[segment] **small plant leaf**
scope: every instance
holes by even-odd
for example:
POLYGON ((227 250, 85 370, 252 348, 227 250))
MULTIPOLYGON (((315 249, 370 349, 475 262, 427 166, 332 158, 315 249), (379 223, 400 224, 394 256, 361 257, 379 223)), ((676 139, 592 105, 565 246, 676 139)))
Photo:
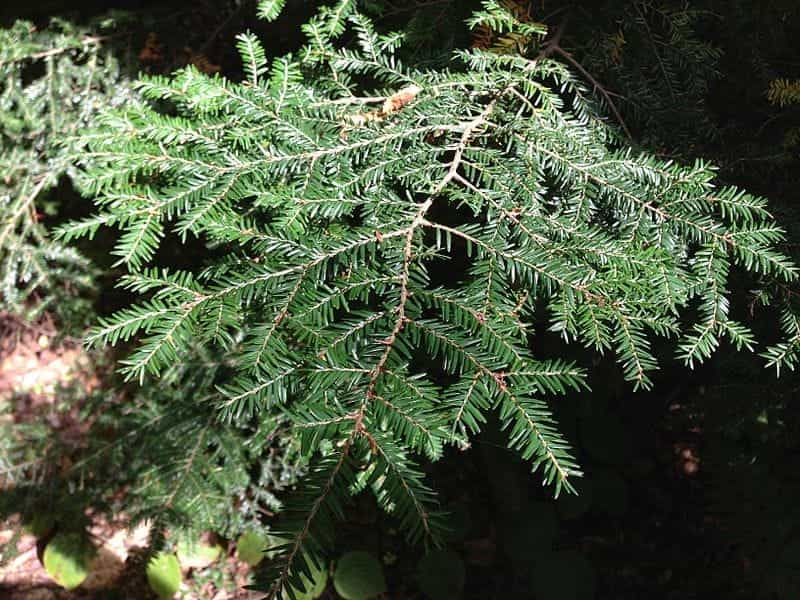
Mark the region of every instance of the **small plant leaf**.
POLYGON ((59 585, 68 590, 75 589, 85 580, 89 573, 89 564, 92 552, 92 548, 81 535, 74 533, 56 535, 46 546, 43 557, 43 562, 45 570, 59 585))
POLYGON ((146 570, 146 574, 148 582, 152 590, 162 599, 167 599, 172 598, 179 589, 182 580, 180 564, 176 555, 172 553, 161 552, 152 558, 149 563, 146 570))
POLYGON ((358 551, 347 553, 339 559, 334 576, 334 586, 338 594, 345 600, 368 600, 387 591, 386 584, 382 567, 378 559, 368 552, 358 551))
POLYGON ((251 566, 255 566, 261 562, 265 555, 265 549, 266 545, 264 536, 253 530, 246 532, 239 537, 236 546, 237 555, 240 560, 251 566))
POLYGON ((251 566, 256 566, 265 558, 273 558, 275 553, 269 549, 279 545, 284 542, 281 538, 254 530, 248 530, 239 537, 236 546, 237 555, 240 560, 251 566))

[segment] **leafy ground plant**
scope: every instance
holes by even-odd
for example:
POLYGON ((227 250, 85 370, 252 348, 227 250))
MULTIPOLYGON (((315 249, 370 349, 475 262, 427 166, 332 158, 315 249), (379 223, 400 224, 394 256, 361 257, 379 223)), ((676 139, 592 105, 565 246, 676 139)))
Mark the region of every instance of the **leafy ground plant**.
MULTIPOLYGON (((739 348, 755 348, 754 335, 731 316, 728 283, 732 268, 748 271, 762 283, 795 280, 797 268, 774 248, 784 237, 760 198, 714 184, 715 170, 703 161, 685 167, 631 151, 600 116, 590 95, 551 51, 559 33, 519 19, 491 0, 468 22, 517 39, 513 54, 477 49, 455 52, 448 68, 412 68, 403 63, 402 33, 380 33, 351 0, 322 8, 303 28, 309 42, 298 55, 269 60, 255 35, 238 38, 246 78, 239 84, 187 68, 171 78, 148 77, 137 84, 144 100, 105 114, 84 138, 89 150, 73 158, 84 168, 83 185, 98 200, 99 214, 61 229, 65 241, 110 225, 123 231, 114 252, 128 272, 121 284, 144 299, 101 322, 88 338, 92 344, 116 344, 138 337, 137 349, 123 362, 128 379, 157 377, 200 347, 227 357, 206 400, 212 418, 239 427, 279 417, 300 440, 310 468, 275 532, 286 540, 264 564, 261 582, 273 597, 293 596, 334 539, 333 527, 350 495, 369 489, 415 543, 439 544, 443 523, 434 492, 425 484, 420 461, 439 459, 446 444, 466 447, 494 409, 508 435, 508 442, 557 493, 573 490, 580 470, 544 399, 585 387, 583 371, 571 362, 538 359, 531 348, 537 323, 596 352, 612 351, 634 388, 649 388, 657 361, 650 347, 653 336, 674 338, 687 369, 709 357, 724 338, 739 348), (210 248, 206 268, 195 273, 155 267, 155 255, 167 237, 202 239, 210 248)), ((800 344, 794 315, 784 310, 786 341, 766 351, 770 364, 794 366, 800 344)), ((278 19, 283 2, 261 2, 262 17, 278 19)), ((184 475, 202 487, 189 460, 184 475)))

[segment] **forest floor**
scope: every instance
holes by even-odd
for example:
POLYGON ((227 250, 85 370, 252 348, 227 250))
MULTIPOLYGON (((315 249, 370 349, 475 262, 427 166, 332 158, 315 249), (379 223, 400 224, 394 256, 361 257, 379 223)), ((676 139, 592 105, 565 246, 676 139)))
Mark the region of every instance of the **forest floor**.
MULTIPOLYGON (((103 384, 90 356, 76 340, 60 338, 54 326, 46 319, 33 326, 22 325, 18 320, 0 317, 0 436, 25 436, 30 428, 45 426, 62 442, 78 447, 89 430, 90 423, 80 417, 81 399, 103 384)), ((53 531, 38 532, 38 538, 15 517, 0 523, 0 597, 10 600, 56 600, 76 598, 155 598, 136 563, 137 554, 146 547, 150 531, 146 524, 129 529, 123 519, 111 521, 101 515, 86 515, 91 524, 87 532, 97 551, 89 567, 90 574, 77 590, 67 591, 59 587, 42 565, 42 552, 53 531)), ((215 600, 256 599, 259 595, 241 590, 247 579, 249 567, 230 555, 215 564, 186 570, 181 598, 188 600, 215 600), (234 585, 219 589, 214 582, 215 575, 223 571, 234 585)), ((14 485, 12 472, 0 465, 0 491, 14 485)), ((0 462, 4 462, 2 454, 4 446, 0 445, 0 462)), ((30 460, 35 461, 43 457, 31 456, 30 460)), ((56 467, 68 468, 68 463, 56 467)))

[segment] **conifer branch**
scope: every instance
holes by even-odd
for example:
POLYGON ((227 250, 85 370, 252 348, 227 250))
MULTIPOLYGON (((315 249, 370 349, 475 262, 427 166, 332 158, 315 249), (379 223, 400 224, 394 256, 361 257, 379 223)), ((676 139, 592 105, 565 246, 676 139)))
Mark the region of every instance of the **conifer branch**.
MULTIPOLYGON (((623 149, 571 72, 597 83, 559 47, 559 29, 535 59, 477 48, 456 53, 460 69, 405 66, 400 36, 380 35, 352 1, 322 7, 305 29, 309 43, 298 56, 268 60, 255 35, 239 37, 247 81, 237 84, 188 69, 171 78, 151 78, 139 85, 145 101, 104 114, 101 130, 84 134, 77 158, 101 214, 64 229, 64 238, 94 234, 101 225, 123 231, 115 251, 131 274, 120 283, 147 299, 100 322, 88 340, 112 344, 136 338, 136 348, 126 363, 129 376, 161 376, 196 351, 225 354, 227 363, 208 383, 224 426, 245 428, 269 419, 295 434, 309 471, 282 516, 285 540, 264 570, 271 598, 290 593, 309 564, 320 564, 349 494, 369 488, 383 509, 396 515, 412 543, 436 539, 441 532, 435 494, 427 486, 414 459, 439 460, 447 443, 466 447, 496 407, 510 446, 560 494, 582 474, 544 399, 585 389, 586 373, 564 360, 535 360, 530 345, 543 306, 549 329, 595 353, 612 351, 634 389, 648 387, 656 364, 651 338, 680 336, 677 345, 690 365, 710 357, 723 336, 744 350, 754 347, 754 336, 728 316, 731 269, 793 281, 795 266, 775 248, 783 236, 760 200, 735 189, 714 189, 714 170, 702 161, 687 167, 623 149), (168 232, 194 236, 216 247, 205 270, 192 274, 149 267, 168 232), (429 268, 431 261, 451 260, 452 274, 429 268), (700 316, 689 321, 680 317, 695 302, 700 316), (156 112, 165 99, 175 110, 169 117, 156 112)), ((545 34, 537 24, 523 23, 492 1, 469 21, 528 41, 545 34)), ((766 361, 782 369, 800 363, 797 327, 790 314, 782 318, 785 341, 765 351, 766 361)), ((268 2, 263 14, 276 19, 284 3, 268 2)))

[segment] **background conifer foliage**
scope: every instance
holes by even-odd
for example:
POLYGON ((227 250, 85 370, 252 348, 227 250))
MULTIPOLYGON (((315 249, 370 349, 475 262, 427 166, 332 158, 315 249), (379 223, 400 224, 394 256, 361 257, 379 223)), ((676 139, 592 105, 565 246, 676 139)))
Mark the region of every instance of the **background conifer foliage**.
MULTIPOLYGON (((56 19, 46 31, 37 31, 33 23, 20 20, 11 28, 0 31, 0 78, 3 82, 0 99, 0 201, 3 207, 3 219, 0 228, 0 278, 2 289, 1 308, 17 313, 34 312, 28 318, 51 310, 65 320, 88 311, 75 298, 77 292, 94 286, 89 262, 74 249, 54 242, 42 222, 54 205, 43 200, 47 191, 55 187, 60 177, 71 170, 72 164, 67 157, 71 153, 59 142, 73 136, 90 122, 100 107, 110 107, 126 102, 131 88, 120 84, 119 63, 110 52, 102 47, 103 36, 56 19)), ((101 32, 114 26, 114 20, 110 18, 94 27, 101 32)))
MULTIPOLYGON (((553 50, 558 34, 489 0, 468 23, 517 40, 516 53, 479 48, 455 51, 443 67, 427 68, 401 61, 402 33, 380 33, 353 0, 322 7, 303 27, 307 42, 298 55, 269 59, 255 34, 238 36, 245 78, 237 83, 187 67, 172 77, 145 77, 135 86, 143 99, 103 113, 83 137, 89 149, 73 157, 100 212, 59 230, 64 242, 111 225, 122 231, 113 253, 128 271, 120 283, 143 299, 101 322, 87 338, 94 346, 138 339, 122 370, 128 378, 143 381, 186 359, 196 345, 226 355, 230 366, 215 383, 214 407, 223 423, 241 424, 281 415, 311 464, 280 525, 285 542, 262 576, 273 597, 279 597, 321 560, 348 495, 370 487, 382 507, 397 517, 411 542, 437 545, 443 531, 435 492, 425 483, 420 463, 439 459, 446 445, 466 446, 492 410, 497 410, 509 443, 557 493, 571 492, 580 470, 548 407, 548 398, 586 387, 584 372, 569 361, 537 359, 534 319, 593 352, 612 352, 634 389, 649 388, 657 362, 650 348, 654 337, 674 338, 679 358, 691 367, 708 358, 724 338, 738 348, 752 350, 757 342, 747 327, 730 315, 731 270, 749 272, 759 285, 795 281, 797 268, 775 248, 784 238, 762 199, 715 183, 715 170, 701 159, 686 166, 627 148, 618 128, 602 119, 590 91, 553 50), (151 267, 162 242, 170 237, 202 239, 216 249, 203 270, 194 272, 151 267)), ((771 366, 793 368, 800 348, 798 319, 787 307, 782 316, 786 339, 763 352, 771 366)), ((281 19, 282 2, 263 1, 259 13, 267 20, 281 19)))

